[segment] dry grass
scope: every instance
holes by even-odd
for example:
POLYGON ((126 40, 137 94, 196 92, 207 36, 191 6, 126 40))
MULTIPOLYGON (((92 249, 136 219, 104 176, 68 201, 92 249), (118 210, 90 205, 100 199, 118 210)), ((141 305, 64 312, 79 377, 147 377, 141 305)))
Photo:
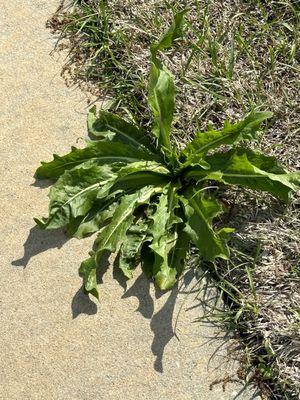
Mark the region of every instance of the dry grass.
MULTIPOLYGON (((178 90, 173 139, 180 148, 198 130, 213 122, 218 128, 227 117, 234 121, 252 108, 267 109, 274 112, 274 117, 264 130, 256 146, 279 158, 285 166, 293 170, 300 167, 299 90, 299 38, 300 16, 299 3, 295 1, 202 1, 198 0, 172 1, 111 0, 108 6, 101 0, 84 0, 75 2, 71 8, 61 7, 49 23, 52 31, 60 35, 59 47, 69 49, 70 53, 63 73, 69 84, 76 83, 105 100, 103 105, 139 123, 149 124, 146 97, 149 66, 149 44, 156 40, 172 17, 171 9, 189 8, 185 35, 165 57, 165 61, 174 74, 178 90)), ((227 306, 226 313, 218 312, 218 318, 241 336, 246 349, 246 363, 249 367, 252 378, 258 379, 265 394, 272 399, 298 399, 300 394, 300 305, 299 204, 296 200, 287 208, 268 196, 241 191, 228 193, 228 202, 231 211, 228 215, 229 222, 238 229, 232 241, 233 257, 230 263, 218 264, 212 274, 219 285, 227 306)))

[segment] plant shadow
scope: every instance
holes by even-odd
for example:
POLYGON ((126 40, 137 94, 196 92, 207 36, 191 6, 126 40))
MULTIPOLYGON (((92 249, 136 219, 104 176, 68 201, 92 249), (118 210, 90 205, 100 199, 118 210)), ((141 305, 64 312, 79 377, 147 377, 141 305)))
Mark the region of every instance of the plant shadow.
POLYGON ((29 234, 24 244, 24 256, 11 262, 13 266, 26 268, 31 258, 50 249, 55 248, 60 249, 69 239, 62 230, 50 231, 46 231, 42 230, 37 226, 33 226, 30 230, 29 234))
POLYGON ((136 297, 138 299, 139 303, 137 310, 143 317, 150 320, 150 327, 153 334, 153 339, 151 347, 151 351, 155 357, 154 368, 157 372, 163 373, 163 357, 165 349, 167 345, 175 335, 172 322, 173 322, 173 316, 177 297, 179 292, 177 283, 170 292, 165 293, 159 292, 156 289, 154 295, 151 294, 151 281, 143 274, 141 274, 134 283, 124 294, 122 298, 136 297), (167 297, 160 310, 155 313, 155 301, 162 297, 167 297))
MULTIPOLYGON (((137 310, 143 317, 150 320, 150 327, 153 334, 153 338, 151 346, 151 351, 155 357, 154 364, 154 370, 160 373, 164 372, 163 360, 166 347, 171 340, 176 336, 174 329, 174 314, 177 303, 178 295, 186 292, 195 275, 192 269, 187 272, 180 281, 175 285, 171 291, 163 292, 157 290, 153 290, 153 284, 143 273, 136 279, 132 286, 127 289, 127 281, 124 277, 115 263, 113 271, 113 276, 119 283, 124 291, 122 298, 125 299, 132 297, 137 297, 139 304, 137 310), (162 304, 157 312, 155 309, 155 304, 162 304)), ((24 256, 11 262, 13 266, 26 268, 31 258, 52 248, 56 248, 60 249, 69 239, 62 230, 50 231, 43 231, 39 227, 35 226, 30 229, 29 234, 24 244, 24 256)), ((90 315, 96 314, 99 306, 86 295, 81 286, 74 296, 71 303, 72 318, 75 319, 81 314, 90 315)), ((98 269, 97 278, 98 283, 103 283, 103 277, 110 266, 109 254, 104 254, 102 261, 102 266, 98 269)))
MULTIPOLYGON (((22 257, 11 262, 12 266, 26 268, 30 262, 31 258, 50 249, 56 248, 60 250, 69 239, 62 229, 49 231, 45 230, 41 230, 38 226, 34 226, 30 230, 28 237, 23 245, 24 249, 24 253, 22 257)), ((72 300, 71 307, 73 320, 81 314, 92 315, 97 313, 97 306, 84 292, 82 286, 76 293, 72 300)), ((105 254, 103 257, 102 266, 98 269, 97 278, 98 283, 103 283, 103 276, 106 272, 109 266, 109 254, 105 254)))
MULTIPOLYGON (((152 352, 155 357, 154 365, 154 369, 158 372, 162 373, 164 369, 163 368, 163 358, 165 349, 168 344, 175 336, 175 332, 173 326, 173 318, 176 302, 179 293, 178 282, 168 294, 167 299, 161 309, 155 314, 153 316, 150 323, 150 327, 154 335, 151 347, 152 352)), ((156 299, 158 299, 165 294, 159 293, 156 289, 156 299)))
POLYGON ((71 306, 72 316, 73 319, 77 318, 80 314, 93 315, 97 313, 97 305, 90 298, 90 297, 85 294, 82 287, 80 287, 80 288, 76 293, 72 300, 71 306))
POLYGON ((155 289, 154 294, 151 293, 151 282, 143 273, 138 277, 134 283, 124 294, 122 298, 136 297, 138 299, 139 303, 137 310, 144 318, 150 319, 150 327, 153 334, 153 340, 151 346, 151 351, 155 357, 154 366, 155 371, 163 373, 163 360, 165 349, 169 342, 176 336, 173 323, 174 321, 174 312, 178 296, 181 292, 182 288, 188 286, 194 277, 193 271, 189 271, 184 277, 180 285, 178 281, 171 291, 165 292, 155 289), (160 300, 164 300, 161 308, 155 313, 155 300, 160 300))

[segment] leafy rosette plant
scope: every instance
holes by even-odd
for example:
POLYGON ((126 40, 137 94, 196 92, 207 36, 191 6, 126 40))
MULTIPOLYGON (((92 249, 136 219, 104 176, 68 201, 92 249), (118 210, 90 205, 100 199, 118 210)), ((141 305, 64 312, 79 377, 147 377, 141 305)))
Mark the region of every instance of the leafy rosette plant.
POLYGON ((98 298, 97 281, 97 270, 105 253, 116 253, 118 265, 127 278, 132 278, 135 269, 140 263, 144 272, 155 281, 158 287, 163 290, 170 289, 182 272, 191 242, 197 248, 203 260, 212 261, 218 258, 228 259, 230 254, 227 242, 232 229, 227 227, 215 228, 213 220, 223 212, 222 205, 211 188, 220 185, 236 185, 258 191, 265 191, 287 202, 292 192, 296 190, 300 182, 299 173, 289 173, 277 163, 276 159, 245 147, 246 142, 255 139, 262 122, 272 116, 270 112, 252 112, 239 122, 234 124, 227 122, 221 130, 210 129, 205 132, 197 132, 194 139, 181 152, 171 144, 170 136, 175 105, 175 87, 172 75, 158 57, 158 52, 171 46, 174 40, 180 36, 185 12, 175 15, 173 24, 159 42, 151 46, 151 65, 149 91, 149 104, 153 117, 153 125, 151 134, 109 112, 101 111, 98 116, 95 109, 91 110, 88 117, 88 129, 91 139, 83 150, 73 147, 70 153, 63 156, 54 155, 53 161, 41 164, 36 173, 36 178, 55 180, 50 192, 49 217, 35 220, 42 229, 54 229, 66 227, 70 236, 81 238, 97 233, 94 249, 80 267, 79 272, 83 279, 84 291, 98 298))

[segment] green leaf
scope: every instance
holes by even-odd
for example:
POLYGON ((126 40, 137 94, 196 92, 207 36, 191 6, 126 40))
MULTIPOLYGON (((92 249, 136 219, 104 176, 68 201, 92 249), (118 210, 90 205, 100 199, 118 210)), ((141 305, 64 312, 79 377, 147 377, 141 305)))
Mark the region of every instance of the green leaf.
POLYGON ((131 279, 133 276, 133 271, 136 267, 138 263, 140 255, 140 251, 143 244, 147 236, 148 224, 141 220, 140 222, 132 225, 128 230, 124 241, 121 246, 119 254, 119 266, 126 278, 131 279))
POLYGON ((173 259, 173 254, 178 236, 176 229, 174 229, 174 225, 180 223, 181 219, 175 215, 175 211, 178 207, 178 198, 175 187, 173 185, 169 185, 165 192, 161 195, 155 211, 151 217, 153 223, 149 231, 153 239, 150 247, 154 254, 153 276, 158 287, 163 290, 167 290, 171 288, 176 281, 178 271, 176 270, 176 266, 170 263, 173 259))
POLYGON ((146 147, 149 151, 155 152, 155 148, 149 137, 141 130, 134 125, 114 114, 106 111, 100 111, 97 118, 96 107, 94 107, 89 111, 88 118, 88 131, 91 136, 97 139, 104 139, 116 142, 122 142, 138 148, 142 148, 146 147))
POLYGON ((158 140, 158 144, 170 150, 170 133, 175 107, 175 90, 174 81, 172 75, 162 63, 157 60, 152 60, 150 75, 149 92, 148 100, 150 108, 152 112, 154 121, 152 131, 154 135, 158 140))
POLYGON ((114 164, 119 163, 124 165, 132 162, 136 162, 142 160, 147 160, 152 161, 160 158, 155 156, 151 153, 141 149, 139 149, 127 144, 115 142, 96 141, 91 143, 85 149, 78 149, 73 146, 71 152, 63 156, 54 155, 53 161, 47 163, 43 162, 36 172, 36 177, 40 179, 50 178, 52 179, 56 179, 66 171, 75 167, 87 161, 92 160, 96 162, 100 165, 109 164, 114 164))
POLYGON ((273 116, 272 112, 252 112, 241 121, 233 125, 226 121, 223 130, 218 131, 211 129, 206 132, 197 133, 195 139, 187 145, 186 149, 183 150, 182 154, 187 157, 187 161, 191 163, 196 160, 199 160, 199 156, 204 155, 209 151, 225 144, 232 145, 241 140, 251 140, 255 138, 255 135, 261 124, 265 120, 273 116))
POLYGON ((157 186, 166 184, 171 180, 170 171, 161 164, 154 161, 140 161, 138 162, 129 164, 123 167, 118 171, 117 176, 116 183, 114 187, 115 188, 126 190, 130 190, 140 188, 146 186, 152 185, 157 186))
POLYGON ((82 262, 82 263, 79 269, 79 274, 83 279, 83 288, 85 293, 87 294, 89 293, 95 297, 99 300, 99 295, 97 287, 97 273, 96 275, 97 270, 94 257, 90 257, 90 258, 82 262))
POLYGON ((185 263, 187 255, 190 245, 190 238, 188 234, 184 231, 184 224, 179 224, 176 229, 177 235, 177 239, 174 247, 171 252, 169 259, 169 264, 176 270, 176 274, 177 278, 181 275, 185 267, 185 263))
POLYGON ((206 171, 197 167, 192 168, 184 174, 188 178, 192 178, 196 180, 214 180, 227 184, 243 186, 255 190, 264 191, 268 192, 285 201, 289 200, 292 191, 296 191, 299 186, 299 173, 288 173, 279 165, 274 157, 269 157, 254 151, 247 149, 239 148, 223 153, 217 153, 211 156, 206 157, 206 161, 211 165, 211 170, 206 171))
MULTIPOLYGON (((152 196, 163 191, 163 187, 145 187, 132 194, 123 196, 119 206, 114 213, 111 222, 101 231, 96 240, 95 245, 97 249, 93 256, 93 262, 96 267, 100 266, 101 264, 102 257, 105 251, 114 252, 120 249, 120 245, 126 240, 126 234, 131 225, 133 224, 134 218, 133 212, 138 206, 149 202, 152 196)), ((80 272, 84 279, 84 282, 90 282, 89 275, 90 273, 94 274, 93 269, 86 269, 84 263, 82 268, 80 266, 80 272)), ((85 290, 94 295, 95 289, 93 286, 92 293, 85 284, 85 290)), ((89 260, 89 265, 92 263, 89 260)))
POLYGON ((117 249, 118 244, 122 241, 125 234, 127 230, 132 223, 133 219, 133 213, 136 207, 140 205, 149 202, 152 195, 159 193, 164 189, 161 187, 151 187, 145 187, 139 190, 132 194, 123 196, 119 206, 116 210, 113 216, 112 220, 108 226, 101 232, 96 241, 97 246, 100 251, 107 250, 114 253, 117 249))
POLYGON ((78 167, 65 172, 51 189, 50 192, 49 216, 40 220, 36 219, 37 224, 44 229, 53 229, 60 228, 66 225, 71 221, 79 217, 86 215, 92 207, 95 199, 106 196, 113 185, 116 176, 109 166, 101 166, 88 162, 82 164, 78 167))
POLYGON ((68 235, 80 239, 87 237, 98 231, 109 219, 111 219, 119 203, 117 202, 113 202, 113 198, 108 197, 108 201, 106 197, 105 201, 99 202, 95 201, 93 208, 83 217, 79 217, 70 221, 68 225, 68 235))
POLYGON ((134 174, 138 172, 142 173, 143 172, 151 172, 156 174, 163 175, 169 178, 170 178, 170 171, 163 165, 154 161, 137 161, 139 162, 132 163, 125 166, 119 169, 118 174, 117 172, 118 179, 123 179, 132 174, 134 174))
POLYGON ((151 51, 153 55, 156 55, 157 51, 161 51, 171 47, 176 39, 180 38, 182 36, 184 24, 184 18, 185 14, 190 10, 186 9, 182 11, 177 13, 173 16, 173 20, 172 24, 169 28, 162 36, 158 42, 151 45, 151 51))
POLYGON ((154 122, 152 131, 154 135, 158 140, 158 145, 170 150, 170 133, 175 107, 175 89, 173 76, 170 72, 161 62, 157 57, 157 53, 159 50, 163 50, 169 47, 173 44, 174 40, 181 36, 184 17, 186 10, 174 15, 174 19, 172 25, 159 41, 151 46, 151 64, 149 88, 148 102, 153 115, 154 122))
POLYGON ((185 192, 185 198, 181 199, 185 208, 186 217, 187 223, 186 221, 185 231, 190 237, 192 241, 198 249, 204 260, 208 261, 212 261, 217 258, 229 259, 229 250, 226 244, 224 232, 221 235, 214 231, 212 224, 213 218, 222 212, 222 208, 216 199, 206 197, 201 193, 197 193, 194 189, 190 189, 185 192))
POLYGON ((170 179, 168 170, 162 165, 158 163, 149 161, 140 161, 140 162, 129 164, 118 171, 112 186, 110 184, 110 191, 104 199, 99 202, 99 193, 93 207, 85 216, 70 220, 68 224, 68 231, 69 235, 79 238, 86 237, 99 230, 102 225, 110 218, 112 217, 112 213, 118 203, 115 204, 116 196, 119 197, 130 191, 142 188, 142 187, 152 185, 157 186, 167 184, 170 179))

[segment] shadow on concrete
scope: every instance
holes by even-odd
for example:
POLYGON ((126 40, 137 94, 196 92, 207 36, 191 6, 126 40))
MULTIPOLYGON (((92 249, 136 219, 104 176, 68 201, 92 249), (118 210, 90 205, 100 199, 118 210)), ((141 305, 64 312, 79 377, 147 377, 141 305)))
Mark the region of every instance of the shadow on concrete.
POLYGON ((56 248, 60 249, 69 239, 62 230, 49 231, 43 230, 36 226, 31 229, 29 235, 24 244, 24 253, 23 257, 16 260, 12 261, 13 266, 21 267, 25 268, 28 264, 31 258, 35 256, 52 248, 56 248))
MULTIPOLYGON (((174 287, 171 291, 163 292, 156 290, 153 297, 150 290, 152 283, 143 273, 137 278, 131 287, 127 291, 127 281, 115 262, 113 268, 113 276, 119 283, 125 292, 122 298, 124 299, 132 297, 136 297, 139 302, 137 310, 143 317, 150 320, 150 327, 153 334, 153 339, 151 347, 152 352, 155 357, 154 368, 157 372, 163 373, 163 358, 165 349, 168 344, 175 335, 173 324, 173 320, 177 297, 181 290, 178 283, 174 287), (166 300, 159 311, 155 313, 154 302, 163 296, 166 300)), ((72 303, 72 314, 74 318, 83 313, 89 315, 94 315, 97 311, 97 306, 89 297, 84 294, 81 287, 74 297, 72 303)), ((103 262, 103 266, 99 268, 97 278, 98 284, 103 282, 103 276, 106 272, 109 266, 108 256, 103 262)), ((182 280, 182 287, 187 287, 190 283, 194 276, 193 272, 189 272, 182 280)))
MULTIPOLYGON (((143 274, 138 277, 130 288, 127 291, 127 281, 118 267, 116 259, 113 269, 113 276, 119 283, 125 292, 122 298, 136 297, 139 302, 137 310, 143 317, 150 320, 150 327, 153 334, 153 339, 151 347, 152 352, 155 357, 154 368, 157 372, 163 373, 163 358, 165 349, 168 344, 175 335, 173 324, 173 320, 177 297, 180 292, 184 293, 186 289, 194 277, 194 272, 191 270, 186 273, 181 281, 181 287, 177 284, 171 291, 165 292, 155 291, 155 296, 151 295, 150 289, 152 284, 150 280, 143 274), (164 296, 165 300, 160 310, 155 313, 155 300, 164 296)), ((48 231, 44 231, 36 226, 30 229, 29 235, 24 244, 24 253, 23 257, 13 261, 12 265, 25 268, 28 264, 31 258, 49 249, 54 248, 60 249, 69 239, 62 230, 48 231)), ((77 318, 80 314, 92 315, 96 314, 98 309, 97 304, 86 295, 81 287, 74 296, 71 303, 71 310, 73 319, 77 318)), ((103 277, 110 265, 108 253, 103 256, 101 266, 97 271, 97 280, 99 284, 103 283, 103 277)))
POLYGON ((53 181, 52 181, 49 179, 35 179, 35 181, 29 186, 37 187, 41 189, 44 189, 50 187, 52 184, 53 186, 53 181))
POLYGON ((151 295, 150 290, 151 281, 145 277, 142 273, 135 281, 131 287, 125 292, 122 298, 136 297, 139 301, 139 305, 136 311, 140 313, 144 318, 151 319, 153 315, 154 311, 154 301, 151 295))
POLYGON ((77 292, 73 298, 71 303, 72 317, 73 319, 77 318, 80 314, 93 315, 97 313, 97 305, 83 292, 83 288, 81 287, 77 292))
POLYGON ((120 268, 119 267, 119 255, 114 259, 113 268, 113 277, 119 284, 123 289, 125 293, 127 289, 127 284, 128 280, 124 275, 120 268))
POLYGON ((150 292, 151 282, 143 273, 138 277, 131 288, 127 290, 123 296, 123 298, 135 297, 138 299, 139 303, 137 310, 144 317, 150 320, 150 327, 154 335, 151 347, 152 352, 155 357, 154 368, 157 372, 163 373, 163 358, 165 349, 168 344, 175 335, 174 326, 173 327, 174 314, 177 298, 182 289, 188 286, 194 277, 194 271, 190 271, 183 276, 181 287, 178 282, 171 291, 166 292, 162 292, 158 290, 155 291, 155 300, 165 296, 166 299, 162 307, 158 312, 154 313, 154 300, 150 292))
MULTIPOLYGON (((156 358, 154 362, 154 369, 158 372, 163 373, 163 357, 166 346, 175 335, 173 324, 173 316, 175 308, 176 302, 177 297, 179 293, 178 286, 178 282, 169 293, 168 291, 168 297, 162 308, 152 317, 150 324, 151 329, 154 335, 153 341, 151 347, 152 353, 156 358)), ((157 299, 163 295, 161 292, 156 291, 156 297, 157 299)))
MULTIPOLYGON (((51 230, 53 231, 41 230, 37 225, 30 229, 31 230, 24 244, 24 256, 11 262, 13 266, 26 268, 31 258, 41 253, 53 248, 57 248, 60 249, 69 239, 62 230, 51 230)), ((84 294, 83 288, 81 287, 72 299, 71 307, 73 320, 81 314, 94 315, 97 311, 97 306, 88 296, 84 294)), ((99 284, 103 283, 103 276, 106 272, 110 264, 109 261, 109 252, 103 255, 101 267, 97 271, 97 280, 99 284)))
POLYGON ((136 311, 140 313, 145 318, 150 319, 150 327, 154 335, 151 347, 152 353, 156 358, 154 362, 154 369, 158 372, 163 372, 163 356, 165 348, 170 341, 175 335, 172 322, 173 322, 173 316, 177 297, 179 292, 178 288, 178 284, 173 288, 171 292, 164 293, 157 291, 155 293, 155 298, 158 299, 162 296, 168 296, 167 299, 161 309, 156 313, 154 313, 154 300, 150 292, 151 281, 142 273, 135 281, 133 285, 125 293, 122 298, 136 297, 139 301, 139 305, 136 311))

